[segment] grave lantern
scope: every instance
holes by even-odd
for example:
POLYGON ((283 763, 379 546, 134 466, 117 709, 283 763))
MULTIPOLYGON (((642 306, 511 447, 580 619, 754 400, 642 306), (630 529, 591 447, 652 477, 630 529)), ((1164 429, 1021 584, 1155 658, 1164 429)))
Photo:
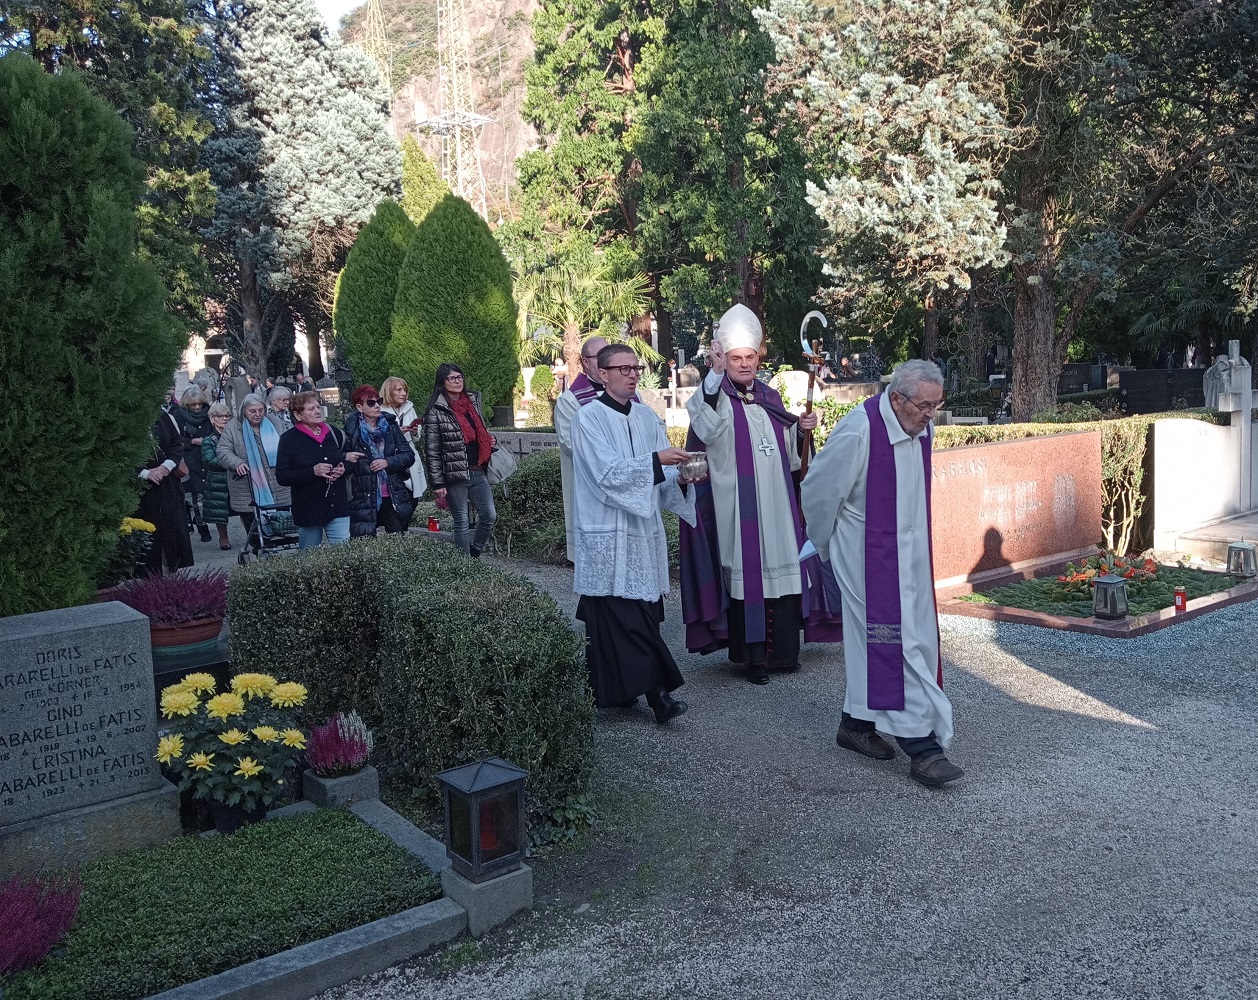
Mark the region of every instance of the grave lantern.
POLYGON ((1127 581, 1123 577, 1112 574, 1105 574, 1094 579, 1093 614, 1096 618, 1113 620, 1125 618, 1128 613, 1127 581))
POLYGON ((474 883, 480 883, 521 867, 526 839, 523 787, 527 772, 500 758, 491 758, 444 771, 437 775, 442 785, 447 855, 455 872, 474 883))
POLYGON ((1229 543, 1227 555, 1227 572, 1231 575, 1248 578, 1258 575, 1258 551, 1253 542, 1242 541, 1229 543))

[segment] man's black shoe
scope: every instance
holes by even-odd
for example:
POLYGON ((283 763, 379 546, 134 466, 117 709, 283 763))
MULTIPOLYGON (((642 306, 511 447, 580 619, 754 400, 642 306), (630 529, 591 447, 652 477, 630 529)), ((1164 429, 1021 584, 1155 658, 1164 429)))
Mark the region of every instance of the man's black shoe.
POLYGON ((836 735, 836 741, 839 746, 878 760, 891 760, 896 756, 894 748, 884 740, 873 730, 859 731, 840 727, 836 735))

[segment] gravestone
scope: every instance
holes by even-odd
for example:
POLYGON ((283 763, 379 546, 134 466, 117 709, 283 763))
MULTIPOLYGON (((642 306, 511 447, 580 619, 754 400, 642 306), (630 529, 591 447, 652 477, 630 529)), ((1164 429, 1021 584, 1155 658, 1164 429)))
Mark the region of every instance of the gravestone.
POLYGON ((111 602, 0 619, 0 877, 47 868, 75 866, 97 857, 166 840, 180 833, 178 791, 163 779, 154 756, 158 739, 148 618, 118 602, 111 602))
POLYGON ((659 390, 638 386, 637 394, 642 403, 652 409, 660 419, 664 420, 666 412, 666 403, 663 394, 659 390))

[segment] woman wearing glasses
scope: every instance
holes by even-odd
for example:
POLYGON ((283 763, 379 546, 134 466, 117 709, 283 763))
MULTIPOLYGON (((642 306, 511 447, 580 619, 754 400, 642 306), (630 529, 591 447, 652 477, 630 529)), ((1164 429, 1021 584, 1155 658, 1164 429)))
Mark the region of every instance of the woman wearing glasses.
POLYGON ((350 414, 345 424, 346 470, 351 471, 350 530, 353 537, 375 535, 378 526, 390 533, 406 532, 414 509, 414 499, 410 490, 407 471, 415 459, 415 455, 393 416, 383 412, 381 394, 372 386, 360 386, 350 397, 356 411, 350 414), (351 456, 356 453, 363 456, 355 461, 351 456))
POLYGON ((434 390, 429 399, 423 420, 428 480, 437 498, 446 500, 453 515, 455 543, 474 558, 479 556, 487 543, 497 518, 491 489, 485 471, 495 442, 487 430, 480 412, 480 393, 466 390, 464 372, 456 365, 444 362, 437 370, 434 390), (478 521, 475 536, 469 540, 468 511, 469 500, 477 511, 478 521))

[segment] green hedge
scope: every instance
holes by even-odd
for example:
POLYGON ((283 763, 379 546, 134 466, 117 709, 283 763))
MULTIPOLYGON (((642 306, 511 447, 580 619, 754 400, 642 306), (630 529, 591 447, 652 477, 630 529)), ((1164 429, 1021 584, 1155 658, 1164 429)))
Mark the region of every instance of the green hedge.
POLYGON ((527 785, 531 813, 540 821, 587 787, 593 754, 593 707, 582 655, 583 641, 551 598, 523 578, 466 557, 452 545, 420 536, 388 536, 302 552, 293 558, 260 561, 234 571, 229 590, 233 672, 264 671, 302 681, 310 690, 307 716, 318 721, 337 709, 356 709, 374 728, 378 737, 377 766, 425 791, 436 792, 435 771, 486 756, 500 755, 531 772, 527 785))
POLYGON ((559 448, 552 448, 526 456, 521 460, 514 475, 505 483, 494 487, 495 506, 498 515, 494 534, 501 550, 513 556, 529 558, 548 563, 562 563, 567 557, 559 448))

